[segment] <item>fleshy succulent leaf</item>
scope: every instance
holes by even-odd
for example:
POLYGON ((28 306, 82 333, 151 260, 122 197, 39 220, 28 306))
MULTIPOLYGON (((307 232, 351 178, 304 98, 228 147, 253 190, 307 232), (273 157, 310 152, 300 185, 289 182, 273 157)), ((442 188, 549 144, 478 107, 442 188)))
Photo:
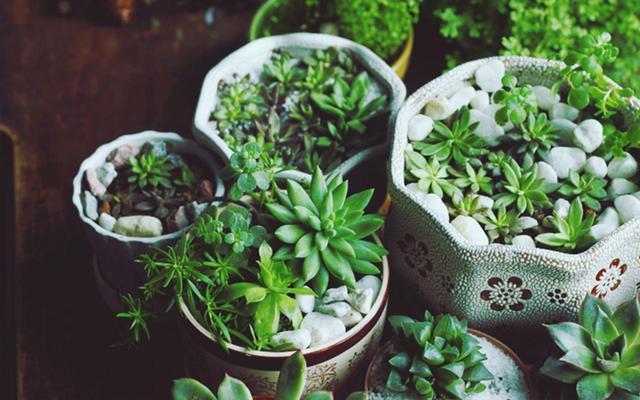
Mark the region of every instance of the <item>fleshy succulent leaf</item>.
POLYGON ((218 400, 251 400, 252 396, 249 390, 244 383, 239 380, 228 375, 225 375, 224 379, 220 384, 217 394, 218 400))
POLYGON ((291 400, 300 399, 304 390, 306 378, 306 362, 301 352, 297 351, 291 356, 286 359, 280 371, 278 378, 275 396, 275 400, 291 400))

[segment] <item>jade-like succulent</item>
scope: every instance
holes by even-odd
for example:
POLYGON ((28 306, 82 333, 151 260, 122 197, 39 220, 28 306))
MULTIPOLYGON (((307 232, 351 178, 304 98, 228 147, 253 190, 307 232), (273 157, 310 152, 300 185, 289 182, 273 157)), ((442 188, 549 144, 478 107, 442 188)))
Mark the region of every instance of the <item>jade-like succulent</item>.
POLYGON ((565 322, 546 326, 553 340, 564 354, 561 358, 549 357, 541 368, 541 373, 559 381, 576 385, 577 396, 582 400, 627 399, 638 399, 640 395, 640 298, 637 296, 630 301, 621 305, 614 311, 603 301, 588 294, 583 302, 579 315, 579 323, 565 322))
POLYGON ((370 189, 347 197, 348 184, 338 173, 325 177, 320 169, 316 169, 309 186, 305 187, 291 179, 286 182, 286 190, 276 189, 277 202, 266 204, 267 209, 283 224, 275 232, 275 236, 286 245, 273 258, 302 259, 302 275, 305 282, 311 280, 317 294, 322 294, 326 290, 330 274, 351 288, 355 287, 355 272, 362 274, 377 274, 381 270, 374 264, 381 262, 386 250, 370 240, 371 235, 381 227, 384 221, 381 216, 373 214, 365 214, 364 210, 374 193, 370 189))
POLYGON ((412 392, 417 393, 421 399, 451 398, 460 399, 469 394, 482 392, 486 387, 483 381, 493 380, 493 374, 482 364, 486 357, 480 350, 480 345, 477 339, 467 331, 467 323, 447 314, 435 316, 425 310, 424 321, 418 321, 406 316, 390 316, 389 321, 394 333, 398 351, 388 360, 391 370, 387 379, 387 389, 393 392, 407 393, 412 392))
MULTIPOLYGON (((251 392, 243 382, 226 374, 223 380, 218 387, 217 396, 207 387, 194 379, 184 378, 174 381, 172 393, 174 400, 253 400, 251 392)), ((302 396, 306 380, 306 362, 301 352, 296 352, 285 360, 279 374, 276 389, 275 400, 300 400, 302 396)), ((303 398, 307 400, 333 400, 333 395, 328 391, 314 391, 303 398)), ((362 392, 355 392, 348 396, 346 400, 366 400, 366 395, 362 392)))
POLYGON ((557 248, 562 248, 570 250, 582 247, 591 243, 593 239, 590 234, 590 230, 593 225, 595 218, 595 213, 591 212, 587 212, 585 217, 580 197, 577 197, 572 200, 566 219, 556 213, 549 218, 551 225, 555 228, 556 232, 552 233, 543 233, 536 236, 535 240, 541 243, 557 248))

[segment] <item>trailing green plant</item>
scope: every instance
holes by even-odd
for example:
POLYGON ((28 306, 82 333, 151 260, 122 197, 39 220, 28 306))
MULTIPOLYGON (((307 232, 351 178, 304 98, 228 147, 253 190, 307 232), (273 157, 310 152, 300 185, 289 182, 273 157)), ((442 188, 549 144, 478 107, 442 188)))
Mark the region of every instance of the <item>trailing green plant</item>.
POLYGON ((543 244, 556 248, 571 250, 584 247, 592 243, 593 239, 590 234, 590 230, 593 225, 595 218, 595 213, 591 212, 584 213, 582 202, 578 196, 572 200, 566 219, 557 213, 549 217, 549 221, 556 232, 550 233, 543 233, 536 236, 535 240, 543 244))
POLYGON ((447 314, 435 316, 425 310, 424 319, 419 321, 406 316, 395 315, 388 318, 394 335, 394 352, 387 362, 391 368, 386 385, 389 391, 403 393, 417 393, 421 399, 451 398, 461 399, 470 394, 483 392, 486 387, 484 383, 493 379, 493 374, 482 364, 486 357, 480 350, 480 345, 477 339, 467 331, 467 322, 447 314))
POLYGON ((614 311, 603 301, 587 294, 581 306, 578 322, 562 322, 557 324, 545 325, 551 337, 562 352, 562 357, 548 357, 541 369, 541 373, 561 382, 575 385, 577 395, 581 400, 634 399, 640 397, 640 301, 638 296, 621 305, 614 311))

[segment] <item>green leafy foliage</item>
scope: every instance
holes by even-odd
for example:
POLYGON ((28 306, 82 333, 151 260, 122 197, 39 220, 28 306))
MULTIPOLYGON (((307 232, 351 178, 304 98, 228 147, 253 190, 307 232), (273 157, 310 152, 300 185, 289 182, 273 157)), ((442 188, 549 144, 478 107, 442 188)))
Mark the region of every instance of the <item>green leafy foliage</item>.
POLYGON ((503 174, 505 179, 503 183, 504 192, 497 195, 495 201, 495 206, 499 208, 503 206, 508 206, 514 203, 519 213, 524 213, 533 214, 536 207, 541 207, 549 205, 549 201, 543 187, 544 181, 537 179, 537 168, 531 167, 524 171, 521 167, 515 160, 511 159, 510 161, 502 165, 503 174))
POLYGON ((475 214, 474 218, 484 225, 486 231, 490 239, 494 240, 499 237, 503 237, 507 243, 516 235, 522 233, 523 229, 522 223, 516 212, 512 211, 507 211, 505 206, 503 204, 496 213, 492 210, 488 210, 484 212, 475 214))
POLYGON ((568 181, 561 185, 558 190, 563 195, 571 199, 576 197, 580 199, 583 204, 594 211, 599 211, 602 209, 600 202, 608 197, 605 188, 606 183, 606 179, 598 178, 588 173, 579 174, 571 170, 568 181))
POLYGON ((514 75, 506 74, 502 80, 504 88, 497 91, 493 94, 493 99, 496 104, 502 105, 502 107, 496 111, 495 119, 498 124, 503 125, 510 122, 516 125, 523 124, 526 120, 528 115, 537 111, 537 101, 530 85, 517 85, 518 81, 514 75))
POLYGON ((130 174, 128 178, 128 183, 137 184, 142 190, 149 185, 153 187, 160 185, 168 188, 171 187, 171 182, 168 178, 170 175, 170 170, 174 168, 165 157, 157 157, 154 151, 150 151, 140 155, 138 158, 134 157, 130 157, 129 161, 130 167, 130 174))
POLYGON ((391 392, 417 393, 421 399, 451 398, 462 399, 468 394, 482 392, 485 388, 484 382, 493 379, 493 374, 482 364, 486 357, 480 350, 479 341, 467 331, 467 324, 453 316, 445 314, 434 317, 426 310, 424 320, 418 321, 409 317, 396 315, 388 318, 394 334, 394 353, 388 361, 391 370, 388 376, 386 386, 391 392))
POLYGON ((555 248, 563 248, 569 250, 577 248, 581 248, 594 242, 589 233, 595 219, 595 213, 589 211, 585 217, 582 204, 582 202, 579 197, 575 197, 571 203, 566 219, 555 213, 549 220, 555 231, 554 233, 543 233, 536 236, 535 240, 539 242, 555 248))
POLYGON ((417 184, 419 189, 427 193, 433 193, 442 198, 445 193, 450 197, 461 197, 461 191, 455 186, 453 177, 450 177, 449 170, 446 165, 441 165, 436 156, 429 162, 420 154, 412 150, 408 150, 404 153, 407 164, 407 169, 409 172, 408 178, 412 180, 417 179, 417 184))
POLYGON ((562 357, 548 357, 540 371, 545 375, 562 382, 576 385, 576 393, 581 400, 597 400, 627 398, 637 398, 640 394, 640 301, 638 296, 620 306, 614 311, 600 299, 587 295, 583 301, 579 316, 579 323, 565 322, 546 326, 551 337, 559 348, 564 353, 562 357))
POLYGON ((544 158, 548 151, 556 145, 556 134, 553 128, 548 122, 547 114, 541 113, 536 116, 534 112, 530 112, 526 121, 520 125, 520 130, 515 133, 510 134, 507 136, 516 142, 520 143, 515 151, 519 154, 527 154, 531 156, 539 156, 544 158))
POLYGON ((228 194, 229 198, 233 200, 239 200, 243 195, 252 193, 258 190, 266 192, 274 182, 275 174, 284 168, 279 159, 273 156, 270 150, 273 148, 273 144, 263 144, 262 146, 255 142, 248 142, 241 147, 238 151, 232 154, 228 165, 223 171, 222 175, 225 180, 234 180, 228 194))

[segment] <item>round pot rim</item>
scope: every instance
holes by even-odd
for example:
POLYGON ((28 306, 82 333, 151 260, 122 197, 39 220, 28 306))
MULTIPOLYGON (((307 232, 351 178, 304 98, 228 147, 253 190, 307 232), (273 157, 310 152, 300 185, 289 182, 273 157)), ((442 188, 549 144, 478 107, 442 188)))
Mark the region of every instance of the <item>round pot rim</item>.
MULTIPOLYGON (((415 203, 426 218, 430 218, 438 228, 438 232, 444 235, 457 251, 476 255, 480 250, 487 254, 494 254, 521 255, 525 257, 541 257, 550 258, 572 264, 587 261, 611 243, 615 242, 629 230, 640 230, 640 217, 635 218, 623 224, 611 233, 581 252, 573 254, 544 248, 529 248, 497 243, 482 245, 469 244, 450 224, 439 220, 419 196, 408 189, 404 182, 404 150, 408 141, 407 135, 409 119, 415 114, 411 111, 419 104, 423 104, 425 97, 435 97, 439 88, 443 85, 452 82, 462 82, 468 78, 461 79, 460 76, 470 74, 483 64, 492 60, 499 60, 505 63, 507 68, 521 68, 521 64, 553 71, 558 71, 564 66, 563 62, 551 60, 521 56, 495 56, 467 62, 426 83, 409 96, 400 109, 393 123, 393 134, 389 167, 389 184, 392 201, 396 201, 400 198, 405 201, 415 203)), ((631 107, 640 109, 640 100, 633 98, 630 102, 631 107)), ((552 267, 566 272, 565 263, 560 262, 552 267)))
MULTIPOLYGON (((509 347, 501 341, 486 333, 472 328, 468 328, 468 332, 477 337, 483 338, 489 342, 513 360, 517 367, 522 372, 529 396, 529 398, 533 400, 537 399, 537 393, 536 389, 533 385, 529 372, 525 365, 516 353, 509 347)), ((369 377, 373 374, 375 361, 381 357, 392 345, 392 340, 388 340, 381 345, 379 349, 373 357, 365 373, 365 392, 369 392, 371 384, 369 377)))
MULTIPOLYGON (((382 127, 385 131, 384 141, 379 144, 362 149, 346 159, 334 169, 346 174, 359 164, 364 159, 368 159, 387 149, 390 142, 391 131, 395 117, 406 96, 406 89, 402 81, 388 64, 369 49, 351 40, 336 36, 317 33, 291 33, 260 38, 246 44, 228 55, 208 71, 204 79, 193 119, 193 132, 196 139, 220 155, 228 163, 233 151, 215 129, 211 127, 209 117, 218 100, 217 91, 218 82, 227 77, 237 64, 247 64, 247 59, 251 59, 253 55, 262 53, 266 49, 271 50, 280 48, 291 47, 314 49, 322 49, 330 47, 336 47, 342 49, 350 49, 363 68, 384 88, 389 97, 389 109, 390 113, 386 127, 382 127)), ((311 174, 292 169, 280 172, 286 176, 309 181, 311 174)))
MULTIPOLYGON (((348 329, 344 334, 329 342, 318 346, 312 347, 302 350, 303 356, 315 355, 336 347, 347 341, 368 326, 374 327, 375 323, 375 319, 382 315, 381 311, 386 307, 389 295, 389 281, 390 270, 388 260, 388 256, 383 256, 382 268, 381 287, 377 297, 373 304, 369 313, 365 315, 363 319, 354 326, 348 329)), ((245 347, 230 343, 227 346, 230 352, 236 352, 251 357, 266 358, 274 360, 278 359, 283 360, 296 352, 295 350, 278 352, 274 351, 252 350, 247 350, 245 347)), ((212 346, 220 347, 213 337, 194 317, 183 300, 179 299, 179 308, 182 316, 191 326, 197 330, 199 334, 205 337, 212 346)), ((373 236, 376 243, 380 245, 383 244, 376 233, 373 236)))
POLYGON ((217 161, 201 145, 194 141, 172 132, 160 132, 152 130, 147 130, 141 132, 123 135, 107 143, 101 145, 88 157, 81 163, 77 173, 73 179, 73 188, 72 201, 81 220, 99 235, 111 237, 122 242, 152 244, 167 239, 175 239, 179 237, 194 224, 190 224, 181 229, 171 233, 153 237, 131 237, 115 233, 100 226, 97 222, 92 220, 85 215, 81 199, 82 185, 85 173, 94 159, 102 158, 104 162, 109 153, 120 146, 132 143, 139 144, 146 142, 152 142, 165 141, 184 144, 188 146, 192 155, 198 158, 208 170, 215 174, 215 197, 222 196, 224 192, 224 185, 220 177, 220 168, 217 161))

